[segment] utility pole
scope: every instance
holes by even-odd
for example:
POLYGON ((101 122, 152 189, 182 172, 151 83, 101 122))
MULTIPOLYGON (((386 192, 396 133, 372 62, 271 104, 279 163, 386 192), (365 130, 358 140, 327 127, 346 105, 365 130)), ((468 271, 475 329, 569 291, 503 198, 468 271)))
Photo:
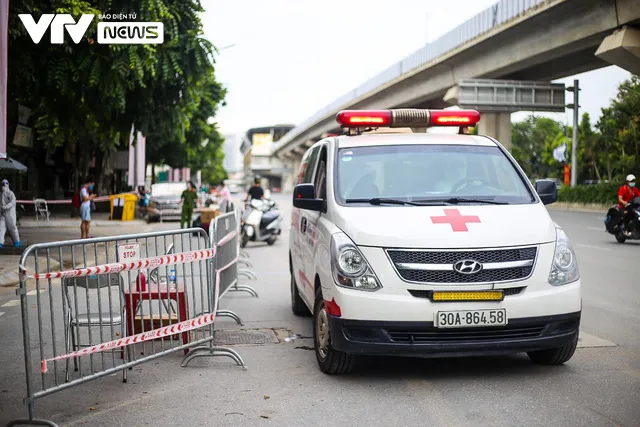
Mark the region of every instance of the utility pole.
POLYGON ((573 104, 568 104, 567 108, 573 109, 573 135, 572 139, 571 162, 571 188, 575 187, 577 184, 577 174, 578 170, 577 157, 578 132, 579 120, 579 80, 575 79, 574 82, 574 86, 566 88, 566 90, 574 94, 573 104))

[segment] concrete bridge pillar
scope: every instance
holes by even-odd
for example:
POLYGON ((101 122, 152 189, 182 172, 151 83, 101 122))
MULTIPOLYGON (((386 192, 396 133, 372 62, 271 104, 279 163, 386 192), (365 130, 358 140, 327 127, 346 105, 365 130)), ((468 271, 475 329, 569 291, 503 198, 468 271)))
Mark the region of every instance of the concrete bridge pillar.
POLYGON ((612 34, 606 37, 601 44, 595 54, 598 57, 610 63, 618 66, 636 75, 640 75, 640 29, 626 26, 617 30, 612 34))
POLYGON ((512 146, 511 129, 511 118, 510 120, 511 113, 505 112, 493 112, 489 113, 481 113, 481 118, 478 124, 479 127, 478 132, 480 135, 484 135, 492 137, 496 139, 501 143, 502 143, 507 150, 511 151, 512 146))

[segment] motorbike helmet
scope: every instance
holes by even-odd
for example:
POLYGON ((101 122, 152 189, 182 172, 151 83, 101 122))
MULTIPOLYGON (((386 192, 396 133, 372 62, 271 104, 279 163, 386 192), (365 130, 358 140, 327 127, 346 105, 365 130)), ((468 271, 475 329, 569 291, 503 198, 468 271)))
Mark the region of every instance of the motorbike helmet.
POLYGON ((636 180, 636 179, 635 175, 631 174, 629 174, 628 176, 627 174, 626 180, 627 182, 631 182, 636 180))

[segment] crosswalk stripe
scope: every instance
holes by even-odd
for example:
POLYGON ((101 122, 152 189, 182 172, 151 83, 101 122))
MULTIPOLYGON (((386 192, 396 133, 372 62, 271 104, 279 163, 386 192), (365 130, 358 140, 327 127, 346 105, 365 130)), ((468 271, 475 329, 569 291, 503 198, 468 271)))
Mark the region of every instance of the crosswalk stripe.
POLYGON ((7 307, 16 306, 20 304, 20 300, 11 300, 1 306, 2 307, 7 307))
MULTIPOLYGON (((35 289, 28 292, 27 291, 27 295, 32 296, 36 295, 38 293, 36 289, 35 289)), ((46 292, 46 289, 40 289, 40 293, 42 293, 46 292)))
POLYGON ((578 348, 586 348, 609 347, 615 347, 618 346, 614 343, 592 335, 587 333, 583 331, 580 331, 579 334, 578 348))

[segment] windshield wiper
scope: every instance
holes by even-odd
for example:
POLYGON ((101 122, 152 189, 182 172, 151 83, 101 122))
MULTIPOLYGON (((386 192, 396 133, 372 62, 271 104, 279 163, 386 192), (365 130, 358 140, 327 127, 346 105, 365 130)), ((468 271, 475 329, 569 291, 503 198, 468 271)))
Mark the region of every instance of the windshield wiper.
POLYGON ((454 204, 456 205, 462 203, 483 203, 495 205, 505 205, 509 203, 505 202, 501 202, 487 199, 473 198, 465 198, 454 197, 446 199, 425 200, 425 202, 430 201, 438 202, 442 202, 450 204, 454 204))
POLYGON ((436 200, 432 201, 428 200, 422 201, 408 201, 395 199, 385 198, 372 198, 368 199, 364 198, 358 199, 348 199, 344 202, 349 203, 368 203, 376 206, 384 204, 406 205, 415 206, 425 206, 436 205, 451 204, 446 201, 442 200, 436 200))

